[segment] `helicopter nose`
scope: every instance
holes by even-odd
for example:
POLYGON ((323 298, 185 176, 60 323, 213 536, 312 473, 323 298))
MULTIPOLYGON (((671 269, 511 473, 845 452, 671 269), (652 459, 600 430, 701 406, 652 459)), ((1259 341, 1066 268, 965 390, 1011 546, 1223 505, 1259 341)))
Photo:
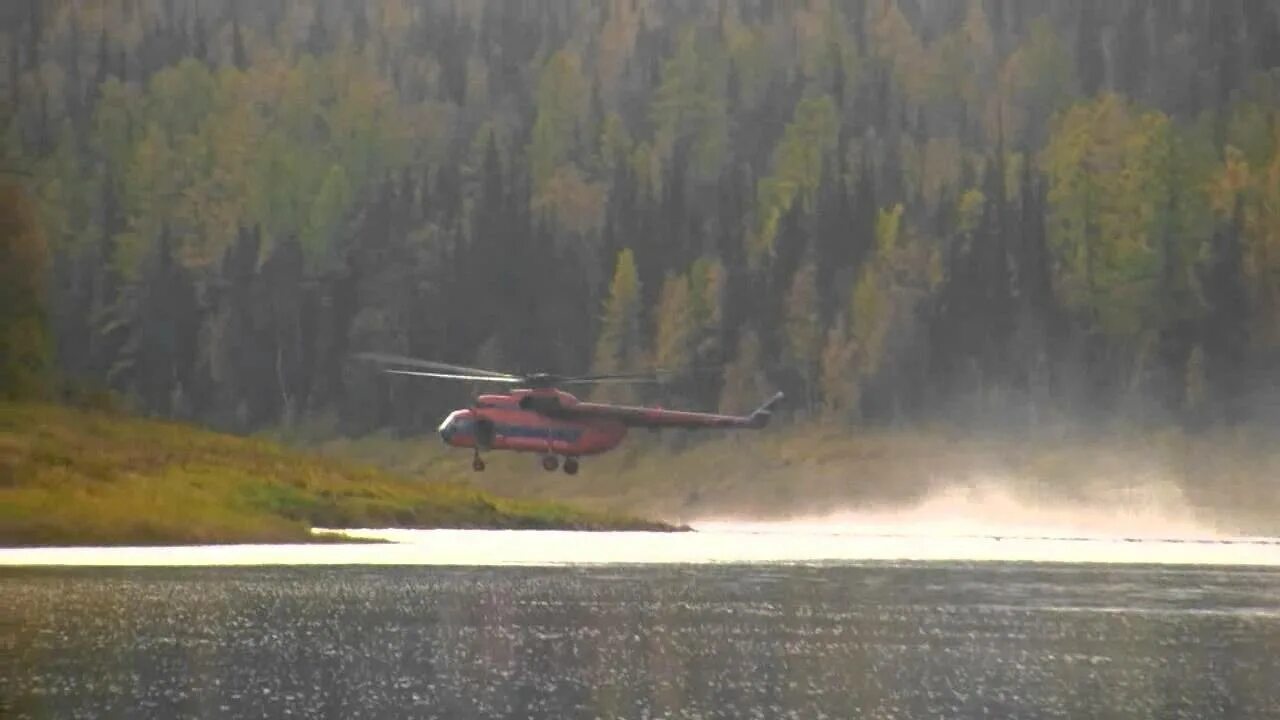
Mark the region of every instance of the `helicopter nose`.
POLYGON ((470 418, 471 414, 469 410, 458 410, 453 412, 443 421, 438 429, 440 436, 445 444, 453 445, 457 436, 467 434, 470 423, 470 418))
POLYGON ((449 444, 457 429, 457 425, 456 421, 458 414, 457 410, 449 414, 441 424, 438 429, 439 434, 445 444, 449 444))

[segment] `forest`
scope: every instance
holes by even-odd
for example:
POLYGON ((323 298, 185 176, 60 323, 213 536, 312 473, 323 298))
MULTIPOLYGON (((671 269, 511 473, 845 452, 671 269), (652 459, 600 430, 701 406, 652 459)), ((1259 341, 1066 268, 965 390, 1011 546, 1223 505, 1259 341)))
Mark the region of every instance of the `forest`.
POLYGON ((335 434, 427 431, 475 389, 380 375, 352 357, 366 349, 516 371, 670 371, 673 381, 657 389, 602 389, 606 399, 743 411, 777 388, 788 392, 790 421, 878 427, 937 423, 1018 433, 1057 425, 1217 427, 1280 421, 1280 5, 1266 0, 847 0, 96 0, 10 0, 0 11, 0 379, 65 397, 112 391, 145 415, 183 419, 238 432, 307 426, 335 434))

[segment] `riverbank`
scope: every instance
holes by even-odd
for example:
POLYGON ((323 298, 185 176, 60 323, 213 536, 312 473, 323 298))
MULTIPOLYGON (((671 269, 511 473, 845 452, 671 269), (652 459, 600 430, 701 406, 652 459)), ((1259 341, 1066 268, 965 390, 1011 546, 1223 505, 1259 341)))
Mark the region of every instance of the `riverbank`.
POLYGON ((641 520, 625 512, 580 509, 559 502, 501 497, 466 484, 444 481, 421 481, 345 459, 319 457, 263 440, 230 436, 181 424, 140 419, 113 412, 89 411, 49 405, 0 403, 0 545, 136 545, 325 542, 310 533, 312 527, 345 528, 376 527, 617 530, 674 530, 673 526, 641 520))

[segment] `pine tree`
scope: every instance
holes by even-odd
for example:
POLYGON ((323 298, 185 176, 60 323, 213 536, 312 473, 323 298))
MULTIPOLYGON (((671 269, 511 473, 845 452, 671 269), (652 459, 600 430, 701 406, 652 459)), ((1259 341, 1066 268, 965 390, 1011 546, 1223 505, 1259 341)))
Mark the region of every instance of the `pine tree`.
POLYGON ((1098 0, 1080 0, 1080 13, 1076 28, 1076 53, 1077 73, 1086 96, 1093 96, 1103 88, 1106 70, 1101 41, 1102 33, 1102 25, 1098 0))
POLYGON ((823 341, 818 308, 818 299, 816 283, 816 268, 812 262, 807 262, 796 272, 786 299, 785 335, 786 339, 786 356, 802 382, 804 404, 811 412, 814 399, 814 388, 823 341))
POLYGON ((38 397, 46 391, 46 374, 49 361, 49 341, 46 323, 45 286, 48 259, 46 244, 33 207, 20 186, 7 181, 0 184, 0 399, 12 399, 38 397))
MULTIPOLYGON (((238 2, 233 2, 231 6, 232 55, 233 65, 242 72, 248 69, 249 64, 239 19, 238 2)), ((363 12, 363 4, 356 6, 363 12)))
MULTIPOLYGON (((640 327, 641 299, 641 290, 632 249, 627 248, 619 252, 601 327, 597 339, 593 372, 604 374, 634 371, 643 363, 640 327)), ((596 397, 617 401, 630 400, 632 396, 628 389, 613 385, 603 385, 598 388, 596 397)))
POLYGON ((849 337, 844 314, 839 314, 828 331, 822 354, 820 381, 823 404, 823 418, 833 421, 857 418, 859 399, 859 377, 856 362, 858 345, 849 337))
POLYGON ((1250 379, 1248 360, 1250 352, 1250 327, 1254 320, 1254 313, 1244 272, 1244 253, 1241 235, 1244 223, 1244 199, 1237 197, 1232 219, 1219 227, 1212 240, 1211 255, 1203 281, 1208 310, 1203 321, 1204 370, 1212 399, 1219 410, 1216 414, 1229 424, 1244 420, 1243 401, 1250 379))
POLYGON ((193 26, 192 48, 191 51, 194 58, 205 63, 209 63, 211 59, 209 55, 209 51, 207 35, 204 23, 203 16, 197 11, 196 17, 193 26))
POLYGON ((316 4, 312 23, 309 28, 305 44, 306 51, 313 55, 319 57, 329 50, 331 41, 323 10, 324 5, 316 4))
POLYGON ((132 377, 138 393, 150 409, 165 415, 182 415, 187 396, 191 393, 191 373, 194 368, 196 352, 196 331, 200 324, 194 288, 189 275, 174 257, 170 229, 166 226, 161 231, 155 251, 142 278, 141 294, 130 325, 132 336, 127 346, 133 366, 132 377))
POLYGON ((689 282, 685 275, 671 272, 665 280, 657 308, 654 348, 654 358, 656 366, 665 372, 681 374, 692 366, 696 327, 690 295, 689 282))
POLYGON ((68 116, 78 127, 82 127, 87 115, 82 104, 83 82, 80 59, 81 51, 81 45, 79 21, 77 17, 73 15, 70 24, 67 61, 67 75, 65 85, 65 103, 68 116))
POLYGON ((28 48, 27 57, 27 69, 33 71, 40 67, 41 61, 40 49, 43 38, 43 18, 44 12, 41 6, 41 0, 28 0, 27 24, 28 34, 26 39, 28 48))
POLYGON ((769 386, 762 367, 762 349, 759 337, 754 330, 748 328, 741 333, 733 361, 725 367, 723 384, 719 406, 722 413, 744 413, 759 405, 761 399, 768 396, 769 386))
POLYGON ((107 34, 105 28, 100 31, 99 37, 94 79, 92 88, 95 98, 100 87, 106 80, 109 75, 111 62, 107 34))

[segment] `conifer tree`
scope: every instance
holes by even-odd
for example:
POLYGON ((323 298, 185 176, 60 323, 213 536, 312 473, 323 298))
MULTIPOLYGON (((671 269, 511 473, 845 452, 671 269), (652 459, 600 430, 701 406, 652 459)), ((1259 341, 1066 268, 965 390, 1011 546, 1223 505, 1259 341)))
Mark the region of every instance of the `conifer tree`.
POLYGON ((833 422, 857 417, 859 397, 859 375, 855 364, 858 345, 849 337, 845 315, 839 314, 827 333, 822 353, 820 379, 824 418, 833 422))
POLYGON ((769 386, 763 370, 762 348, 759 337, 754 330, 748 328, 741 333, 733 361, 726 366, 724 372, 724 381, 719 404, 721 412, 730 413, 744 413, 749 411, 760 403, 761 399, 767 397, 769 386))
POLYGON ((690 293, 688 278, 684 274, 673 273, 668 275, 664 284, 657 309, 654 349, 654 359, 656 366, 664 371, 680 374, 692 365, 695 335, 697 328, 690 293))
MULTIPOLYGON (((596 344, 593 372, 604 374, 637 370, 641 366, 643 349, 641 343, 640 321, 641 309, 641 290, 635 263, 634 254, 629 247, 619 252, 615 269, 604 311, 604 315, 596 344)), ((600 385, 597 390, 597 397, 608 399, 614 398, 630 400, 634 395, 630 390, 618 385, 600 385)))
POLYGON ((35 211, 23 190, 14 182, 0 180, 0 400, 36 397, 45 392, 49 345, 46 323, 45 282, 48 262, 46 242, 39 226, 35 211))
POLYGON ((807 409, 812 409, 814 388, 823 341, 818 309, 818 296, 816 282, 816 268, 812 262, 806 262, 796 273, 786 299, 785 333, 786 337, 786 356, 803 384, 803 402, 807 409))

